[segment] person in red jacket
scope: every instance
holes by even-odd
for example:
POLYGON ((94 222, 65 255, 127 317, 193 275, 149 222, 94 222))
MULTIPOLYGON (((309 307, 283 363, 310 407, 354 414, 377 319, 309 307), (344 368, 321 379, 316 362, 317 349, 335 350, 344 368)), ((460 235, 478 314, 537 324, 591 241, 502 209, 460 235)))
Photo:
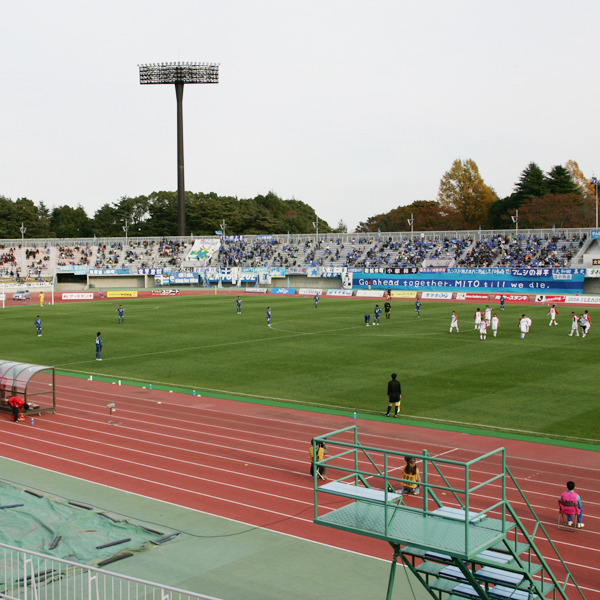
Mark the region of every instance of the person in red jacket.
POLYGON ((26 404, 23 399, 17 396, 13 396, 8 399, 8 404, 11 408, 13 415, 12 421, 16 422, 24 420, 23 413, 23 409, 27 410, 28 406, 26 404))

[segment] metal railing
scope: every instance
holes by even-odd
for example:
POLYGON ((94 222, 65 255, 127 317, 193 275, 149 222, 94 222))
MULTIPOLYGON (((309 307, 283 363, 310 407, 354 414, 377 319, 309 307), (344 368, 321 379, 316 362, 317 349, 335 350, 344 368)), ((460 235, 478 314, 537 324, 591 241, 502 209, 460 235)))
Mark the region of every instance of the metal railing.
MULTIPOLYGON (((403 479, 404 458, 408 454, 421 462, 422 479, 419 483, 422 492, 418 507, 401 506, 404 510, 417 511, 425 515, 431 515, 443 505, 442 496, 452 498, 469 517, 469 521, 474 522, 494 513, 501 526, 498 532, 504 534, 508 531, 506 485, 506 451, 501 447, 465 462, 434 456, 425 449, 422 454, 364 446, 358 439, 358 429, 354 425, 314 438, 313 445, 322 442, 328 447, 328 455, 321 460, 316 461, 315 465, 326 468, 329 481, 354 484, 348 488, 348 497, 352 498, 351 491, 355 485, 385 491, 383 519, 381 530, 386 538, 391 535, 392 525, 390 517, 398 511, 397 500, 388 499, 388 491, 398 492, 410 481, 403 479), (470 476, 475 467, 487 473, 484 480, 477 482, 470 476), (476 494, 482 507, 474 508, 470 498, 476 494), (452 478, 444 475, 443 470, 452 471, 452 478)), ((319 498, 328 494, 327 486, 320 488, 316 470, 313 477, 314 491, 314 519, 318 524, 320 515, 329 508, 321 503, 319 507, 319 498)), ((466 555, 474 551, 470 528, 464 527, 464 546, 466 555)))
POLYGON ((97 568, 6 545, 0 543, 0 598, 11 600, 220 600, 214 597, 183 590, 107 571, 97 568))
MULTIPOLYGON (((399 232, 327 233, 311 234, 277 233, 269 236, 259 235, 246 235, 240 236, 247 242, 275 240, 280 243, 302 244, 308 242, 334 243, 338 240, 345 244, 365 244, 371 242, 419 240, 426 241, 439 241, 457 239, 470 239, 474 241, 487 237, 502 236, 510 239, 525 238, 532 236, 536 236, 542 239, 550 239, 555 236, 561 239, 572 239, 589 238, 593 228, 545 228, 543 229, 525 229, 469 230, 405 231, 399 232)), ((144 242, 157 244, 164 242, 193 244, 196 239, 220 239, 219 235, 201 236, 118 236, 75 238, 12 238, 0 239, 0 247, 20 249, 22 245, 26 248, 40 248, 58 246, 105 246, 110 247, 114 244, 135 247, 144 242)), ((227 239, 234 236, 226 236, 227 239)))

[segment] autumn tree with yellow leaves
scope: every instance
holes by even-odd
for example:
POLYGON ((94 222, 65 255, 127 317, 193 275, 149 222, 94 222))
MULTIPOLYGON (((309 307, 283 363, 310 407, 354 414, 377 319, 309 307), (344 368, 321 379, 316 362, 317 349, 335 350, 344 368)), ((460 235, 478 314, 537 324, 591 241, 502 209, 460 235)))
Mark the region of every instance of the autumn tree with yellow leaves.
POLYGON ((585 197, 590 198, 595 197, 595 186, 592 182, 592 177, 586 177, 575 160, 568 160, 565 166, 571 175, 573 180, 581 190, 585 197))
POLYGON ((440 182, 438 200, 444 212, 454 221, 457 217, 460 222, 459 227, 467 229, 488 228, 489 224, 489 210, 492 204, 498 200, 497 196, 493 189, 484 182, 477 165, 472 159, 462 160, 456 159, 450 170, 445 173, 440 182))

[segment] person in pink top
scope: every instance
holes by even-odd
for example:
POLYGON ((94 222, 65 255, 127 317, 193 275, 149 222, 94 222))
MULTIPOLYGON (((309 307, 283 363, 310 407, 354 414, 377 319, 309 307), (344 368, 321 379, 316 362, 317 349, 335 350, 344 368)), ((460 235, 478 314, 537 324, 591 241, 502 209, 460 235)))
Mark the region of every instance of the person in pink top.
POLYGON ((578 528, 583 528, 583 508, 581 499, 578 493, 574 492, 575 484, 573 481, 567 481, 567 489, 561 495, 559 500, 560 512, 566 515, 569 526, 575 526, 578 528), (576 524, 573 519, 576 515, 576 524))

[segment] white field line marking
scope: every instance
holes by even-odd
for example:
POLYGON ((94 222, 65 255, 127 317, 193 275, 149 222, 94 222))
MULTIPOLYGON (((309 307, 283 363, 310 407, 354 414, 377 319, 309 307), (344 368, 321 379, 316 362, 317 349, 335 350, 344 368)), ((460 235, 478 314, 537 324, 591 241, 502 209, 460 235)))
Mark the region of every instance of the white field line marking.
MULTIPOLYGON (((300 423, 291 420, 285 421, 280 418, 269 418, 264 416, 256 417, 244 415, 244 423, 250 418, 256 420, 270 422, 276 433, 270 434, 260 434, 266 437, 271 437, 276 440, 281 440, 280 430, 282 423, 296 428, 308 429, 306 436, 314 437, 315 425, 310 423, 300 423)), ((527 468, 525 467, 517 467, 516 461, 533 462, 537 470, 539 464, 548 465, 551 472, 555 472, 555 462, 533 458, 528 454, 524 456, 511 455, 511 463, 513 472, 516 468, 527 468)), ((206 426, 229 431, 238 431, 239 427, 231 427, 231 416, 223 413, 223 411, 215 408, 198 407, 193 410, 216 414, 220 417, 228 420, 228 426, 202 424, 206 426)), ((393 437, 370 433, 361 434, 362 439, 371 439, 384 440, 392 446, 397 444, 393 437)), ((477 455, 481 454, 479 450, 450 447, 437 443, 436 445, 439 449, 447 448, 446 452, 459 451, 465 453, 477 455)), ((82 392, 77 388, 72 388, 76 399, 73 407, 81 409, 82 392)), ((119 394, 105 394, 111 399, 125 399, 119 394)), ((579 468, 580 471, 591 469, 587 467, 578 467, 573 464, 573 469, 579 468)), ((181 430, 180 420, 176 420, 178 432, 181 430)), ((92 397, 97 400, 98 394, 90 391, 92 397)), ((137 399, 143 402, 154 402, 153 400, 137 399)), ((139 421, 139 413, 136 413, 136 420, 139 421)), ((421 450, 412 452, 420 455, 421 450)), ((93 402, 92 407, 96 408, 97 404, 93 402)), ((369 443, 368 446, 375 446, 375 443, 369 443)), ((292 438, 288 437, 293 442, 297 441, 292 438)), ((443 454, 435 454, 439 457, 443 454)))
MULTIPOLYGON (((510 428, 492 427, 488 425, 461 421, 455 421, 425 417, 404 413, 409 419, 413 418, 417 421, 425 423, 429 422, 464 427, 479 429, 484 433, 487 431, 492 432, 508 433, 534 437, 542 442, 544 438, 565 440, 582 443, 596 443, 596 440, 587 438, 555 436, 545 434, 543 435, 538 432, 510 428)), ((256 394, 248 395, 241 392, 217 389, 198 386, 194 388, 203 392, 212 392, 242 398, 264 400, 289 403, 303 406, 336 410, 354 411, 355 407, 328 405, 281 397, 265 396, 256 394)), ((141 381, 127 376, 111 375, 87 371, 70 370, 74 373, 82 373, 133 381, 141 381)), ((181 387, 192 389, 192 386, 182 386, 178 383, 157 381, 149 381, 155 385, 181 387)), ((364 410, 368 414, 378 414, 382 411, 372 411, 364 410)), ((207 398, 206 393, 202 397, 207 398)), ((122 397, 121 394, 115 397, 122 397)))
MULTIPOLYGON (((32 465, 27 465, 47 472, 57 474, 76 480, 97 485, 139 497, 148 499, 168 505, 193 511, 197 513, 211 516, 231 522, 242 525, 246 528, 264 530, 295 539, 306 541, 320 545, 325 547, 343 551, 360 556, 384 562, 385 564, 389 564, 389 557, 382 558, 347 549, 341 546, 335 546, 326 543, 313 540, 308 537, 305 537, 270 529, 264 526, 258 526, 254 524, 191 507, 154 497, 134 492, 129 492, 113 486, 103 484, 73 475, 52 470, 45 467, 40 467, 32 465)), ((19 462, 14 459, 7 458, 3 459, 14 462, 19 462)), ((22 487, 27 487, 29 483, 21 483, 22 487)), ((210 537, 223 537, 219 535, 209 536, 210 537)), ((203 537, 196 534, 189 534, 198 537, 203 537)), ((135 515, 128 515, 132 518, 136 518, 135 515)), ((123 514, 116 511, 110 511, 119 514, 123 514)))
MULTIPOLYGON (((137 358, 187 352, 204 349, 211 349, 230 346, 253 344, 265 341, 273 343, 273 336, 256 338, 251 340, 246 340, 223 342, 190 347, 173 348, 166 350, 134 354, 127 354, 126 357, 119 356, 103 359, 105 361, 110 361, 123 360, 123 358, 137 358)), ((357 327, 344 327, 342 328, 329 329, 327 330, 323 329, 311 332, 299 332, 281 336, 275 339, 287 339, 297 337, 315 335, 320 335, 324 333, 347 331, 357 327)), ((89 359, 80 361, 67 363, 58 363, 52 366, 56 368, 62 368, 73 365, 92 363, 96 359, 89 359)))

